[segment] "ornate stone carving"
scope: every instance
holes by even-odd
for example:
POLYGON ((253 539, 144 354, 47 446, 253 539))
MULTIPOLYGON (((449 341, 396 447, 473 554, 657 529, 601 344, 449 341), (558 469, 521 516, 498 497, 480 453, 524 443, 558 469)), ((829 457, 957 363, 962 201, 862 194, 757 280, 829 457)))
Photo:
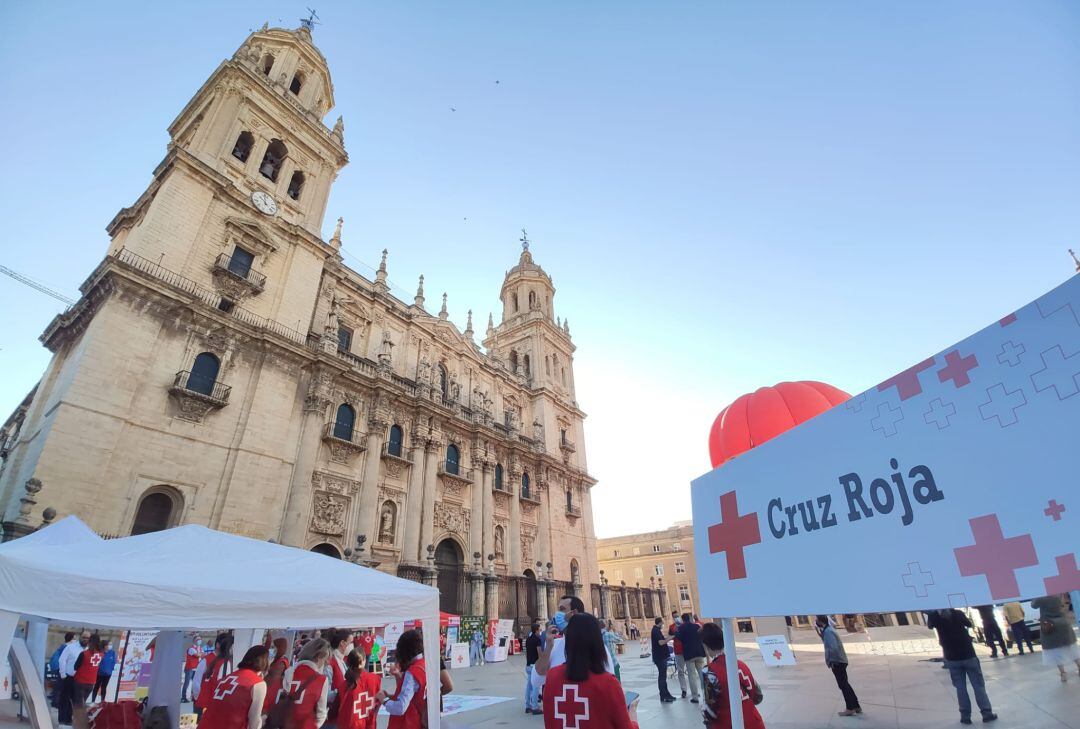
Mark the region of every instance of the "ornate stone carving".
POLYGON ((176 405, 175 417, 195 423, 201 423, 208 413, 226 405, 227 401, 192 391, 182 387, 175 386, 169 390, 176 405))
POLYGON ((336 463, 344 465, 350 464, 356 454, 363 451, 363 447, 351 442, 330 437, 326 439, 330 453, 330 461, 336 463))
POLYGON ((344 534, 345 526, 345 516, 351 499, 346 496, 325 491, 317 490, 314 497, 311 524, 311 531, 329 535, 340 536, 344 534))
POLYGON ((445 479, 440 479, 442 497, 455 500, 460 501, 462 496, 462 485, 460 481, 453 479, 447 478, 445 479))
POLYGON ((537 533, 535 528, 531 528, 522 524, 520 539, 520 545, 523 565, 531 566, 533 562, 533 544, 537 533))
POLYGON ((343 494, 354 495, 358 493, 360 488, 360 482, 340 477, 330 474, 322 472, 315 472, 312 476, 312 484, 314 488, 337 494, 343 494))
POLYGON ((399 478, 404 468, 407 463, 396 457, 387 455, 383 460, 386 468, 386 475, 390 478, 399 478))
POLYGON ((309 412, 317 412, 324 411, 332 402, 331 397, 333 386, 333 378, 325 372, 314 372, 311 378, 305 400, 304 411, 309 412))
POLYGON ((470 510, 456 505, 445 504, 440 502, 435 505, 434 526, 461 536, 467 536, 470 528, 470 510))

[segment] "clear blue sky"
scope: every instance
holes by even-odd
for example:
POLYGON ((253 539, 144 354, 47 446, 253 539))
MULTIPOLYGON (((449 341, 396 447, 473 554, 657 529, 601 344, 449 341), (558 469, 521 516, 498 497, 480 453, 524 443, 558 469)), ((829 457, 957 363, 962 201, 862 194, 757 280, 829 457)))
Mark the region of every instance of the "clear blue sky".
MULTIPOLYGON (((739 393, 787 379, 821 379, 857 393, 1061 283, 1072 271, 1065 248, 1080 245, 1080 6, 1067 2, 770 2, 320 3, 316 42, 331 63, 337 106, 326 120, 344 114, 350 162, 334 188, 324 231, 342 214, 349 261, 377 262, 382 247, 390 248, 390 278, 410 294, 423 271, 430 302, 447 289, 452 317, 463 327, 466 308, 476 310, 478 331, 496 302, 503 273, 518 257, 518 228, 527 226, 536 259, 555 277, 557 313, 568 316, 577 345, 577 392, 585 411, 597 530, 602 535, 657 528, 690 516, 688 481, 708 469, 706 437, 713 416, 739 393)), ((294 28, 305 3, 6 3, 1 6, 0 77, 3 86, 0 263, 73 295, 106 250, 105 224, 143 191, 166 148, 166 127, 212 70, 265 21, 294 28)), ((8 413, 40 376, 48 356, 36 339, 60 305, 0 276, 0 409, 8 413)))

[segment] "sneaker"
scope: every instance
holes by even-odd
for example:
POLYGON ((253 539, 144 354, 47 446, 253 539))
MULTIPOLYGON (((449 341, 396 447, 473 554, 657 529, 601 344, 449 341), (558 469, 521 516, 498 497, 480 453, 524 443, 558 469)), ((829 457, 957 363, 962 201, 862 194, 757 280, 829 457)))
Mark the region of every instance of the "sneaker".
POLYGON ((694 704, 698 704, 699 702, 700 701, 696 698, 692 698, 690 701, 690 703, 694 704))
POLYGON ((970 717, 966 717, 962 716, 959 723, 968 725, 972 724, 972 721, 970 717))
POLYGON ((862 714, 863 712, 861 706, 857 706, 855 709, 856 714, 862 714))
POLYGON ((855 709, 848 709, 837 713, 840 716, 853 716, 857 713, 855 709))
POLYGON ((982 715, 982 721, 985 723, 994 721, 998 719, 997 714, 992 713, 982 715))

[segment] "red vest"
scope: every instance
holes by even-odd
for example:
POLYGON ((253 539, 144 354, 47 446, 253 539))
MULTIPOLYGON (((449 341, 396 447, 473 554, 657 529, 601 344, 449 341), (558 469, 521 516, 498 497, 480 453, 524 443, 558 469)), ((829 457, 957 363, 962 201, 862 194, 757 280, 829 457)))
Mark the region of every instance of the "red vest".
MULTIPOLYGON (((199 724, 200 729, 248 729, 248 716, 252 701, 252 687, 264 681, 257 673, 244 667, 221 679, 209 693, 208 705, 199 724)), ((199 690, 202 699, 202 691, 206 690, 205 686, 199 690)))
POLYGON ((226 668, 226 661, 211 653, 205 656, 206 667, 200 684, 199 691, 194 703, 195 708, 205 711, 210 704, 215 688, 222 677, 222 673, 226 668))
POLYGON ((193 644, 189 648, 185 658, 184 669, 192 671, 196 669, 202 657, 202 648, 193 644))
POLYGON ((342 659, 336 650, 332 650, 329 661, 332 671, 331 690, 339 693, 345 689, 346 683, 342 659))
MULTIPOLYGON (((730 703, 728 699, 727 679, 725 657, 719 654, 707 667, 717 678, 719 703, 716 709, 717 719, 707 722, 708 729, 731 729, 730 710, 730 703)), ((745 729, 766 729, 760 713, 750 698, 753 685, 753 676, 748 667, 741 661, 737 661, 739 676, 743 698, 742 703, 743 721, 745 729)))
POLYGON ((78 684, 91 685, 95 684, 98 674, 98 668, 102 661, 104 654, 102 651, 94 651, 84 650, 80 656, 81 660, 79 666, 76 670, 74 676, 74 682, 78 684))
POLYGON ((374 697, 381 689, 381 679, 379 675, 371 672, 364 672, 360 676, 356 686, 349 689, 347 683, 344 692, 340 694, 337 722, 338 729, 376 729, 376 725, 379 708, 374 702, 374 697))
POLYGON ((262 713, 267 714, 276 702, 283 683, 284 674, 289 666, 289 659, 283 655, 274 660, 266 674, 267 690, 262 713))
MULTIPOLYGON (((424 659, 415 659, 407 669, 407 673, 412 675, 418 687, 404 713, 400 716, 390 716, 389 720, 388 729, 421 729, 421 715, 427 711, 426 692, 426 665, 424 659)), ((403 685, 404 673, 398 679, 394 694, 389 698, 397 699, 403 685)))
POLYGON ((629 729, 631 725, 624 692, 617 679, 611 673, 591 674, 585 680, 577 683, 569 681, 566 676, 566 665, 562 664, 550 669, 547 673, 543 691, 543 709, 545 729, 562 729, 569 726, 578 729, 629 729))
POLYGON ((317 729, 315 713, 319 702, 326 679, 325 674, 317 671, 307 664, 298 664, 293 672, 290 684, 282 688, 292 693, 300 692, 292 705, 290 715, 291 726, 295 729, 317 729), (308 683, 301 693, 299 688, 306 683, 308 683))

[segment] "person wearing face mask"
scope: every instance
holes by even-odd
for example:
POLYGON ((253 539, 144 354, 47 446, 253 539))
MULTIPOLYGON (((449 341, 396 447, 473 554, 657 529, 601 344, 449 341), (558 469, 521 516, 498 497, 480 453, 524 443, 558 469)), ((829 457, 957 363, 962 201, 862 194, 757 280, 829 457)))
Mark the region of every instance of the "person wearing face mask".
POLYGON ((330 644, 325 639, 317 638, 308 642, 298 655, 297 663, 286 671, 283 683, 284 691, 292 700, 286 724, 294 729, 317 729, 323 725, 328 714, 329 681, 324 671, 330 659, 331 649, 330 644))
POLYGON ((59 665, 59 673, 61 682, 59 698, 58 721, 59 725, 72 725, 72 703, 75 693, 75 665, 78 658, 89 643, 91 635, 89 631, 83 630, 78 640, 73 640, 67 644, 60 656, 59 665))
POLYGON ((223 678, 216 686, 210 697, 199 725, 201 729, 259 729, 262 725, 262 710, 267 689, 263 676, 269 665, 268 648, 259 644, 249 649, 237 666, 237 670, 223 678))
POLYGON ((184 680, 182 688, 181 700, 182 704, 191 701, 190 694, 190 688, 198 665, 203 656, 202 637, 196 634, 193 638, 192 643, 186 651, 184 667, 184 680))
MULTIPOLYGON (((580 598, 570 595, 564 595, 560 600, 557 611, 553 617, 553 623, 546 632, 546 641, 538 659, 534 665, 532 678, 534 690, 538 692, 543 688, 546 674, 549 670, 566 662, 565 639, 560 635, 565 632, 570 619, 575 615, 585 613, 584 604, 580 598)), ((605 671, 614 674, 611 657, 605 649, 605 671)))
POLYGON ((268 713, 275 702, 283 684, 284 676, 290 664, 288 656, 288 639, 283 637, 275 638, 269 658, 271 662, 265 676, 266 686, 266 694, 263 709, 264 714, 268 713))
POLYGON ((347 668, 345 658, 352 649, 349 631, 341 629, 332 629, 327 632, 327 639, 332 649, 326 672, 330 680, 329 707, 327 721, 335 721, 339 705, 337 699, 345 689, 347 668))

